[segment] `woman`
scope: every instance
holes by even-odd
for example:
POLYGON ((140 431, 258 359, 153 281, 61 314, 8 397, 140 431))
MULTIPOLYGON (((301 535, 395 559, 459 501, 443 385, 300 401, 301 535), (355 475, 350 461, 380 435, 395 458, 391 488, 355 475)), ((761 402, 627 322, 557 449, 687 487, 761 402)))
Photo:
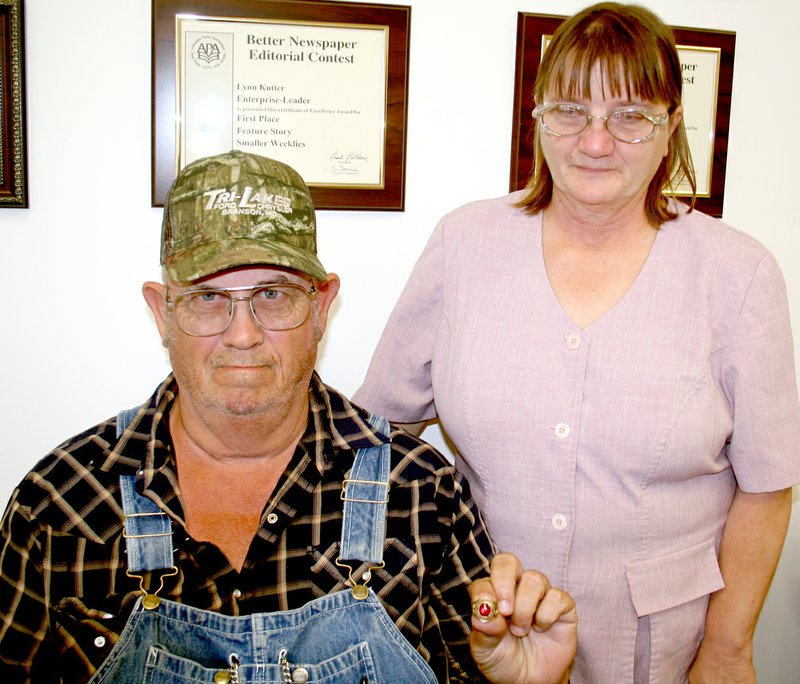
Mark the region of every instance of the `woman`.
POLYGON ((536 167, 528 189, 503 198, 470 204, 447 215, 435 230, 391 316, 356 401, 394 421, 410 423, 439 418, 458 450, 457 463, 469 477, 498 547, 513 552, 575 596, 581 621, 572 682, 753 682, 751 635, 785 537, 791 503, 790 487, 800 479, 800 422, 785 285, 775 259, 755 240, 668 197, 682 176, 695 183, 682 120, 681 70, 671 31, 652 13, 640 7, 603 2, 562 23, 545 52, 535 85, 536 167))

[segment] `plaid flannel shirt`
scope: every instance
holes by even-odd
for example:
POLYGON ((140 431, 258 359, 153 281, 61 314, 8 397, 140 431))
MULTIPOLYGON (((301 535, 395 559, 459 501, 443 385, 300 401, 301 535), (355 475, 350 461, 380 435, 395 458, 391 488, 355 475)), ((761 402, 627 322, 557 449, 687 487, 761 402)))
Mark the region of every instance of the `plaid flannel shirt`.
MULTIPOLYGON (((62 444, 37 464, 15 491, 3 517, 0 557, 0 679, 5 684, 20 682, 85 682, 105 658, 121 633, 139 591, 138 581, 126 576, 119 475, 142 472, 145 493, 172 517, 177 576, 166 578, 161 597, 231 616, 294 609, 317 597, 345 588, 347 578, 335 564, 341 533, 341 484, 358 448, 385 442, 387 437, 374 431, 366 421, 367 413, 314 377, 309 392, 310 403, 308 427, 262 515, 262 520, 240 574, 213 543, 194 541, 186 531, 168 425, 169 409, 178 391, 173 376, 167 378, 117 439, 114 417, 62 444)), ((430 446, 401 430, 393 430, 390 493, 383 569, 374 572, 370 585, 404 636, 430 664, 440 681, 473 681, 477 676, 469 651, 470 602, 466 588, 472 579, 486 574, 493 547, 466 483, 450 464, 430 446)), ((236 482, 220 484, 220 496, 236 496, 236 482)))

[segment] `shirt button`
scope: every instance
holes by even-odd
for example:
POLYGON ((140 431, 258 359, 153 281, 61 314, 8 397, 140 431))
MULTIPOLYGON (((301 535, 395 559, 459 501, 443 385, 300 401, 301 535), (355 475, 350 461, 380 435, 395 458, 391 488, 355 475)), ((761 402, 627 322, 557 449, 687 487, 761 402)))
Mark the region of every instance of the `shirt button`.
POLYGON ((580 335, 576 334, 571 334, 566 338, 566 343, 569 349, 576 349, 580 347, 581 343, 581 339, 580 335))
POLYGON ((560 423, 555 426, 554 432, 557 438, 564 439, 568 437, 570 433, 570 428, 568 424, 564 423, 560 423))
POLYGON ((233 597, 237 599, 241 597, 242 593, 240 589, 236 588, 237 589, 234 589, 232 593, 233 597))
POLYGON ((278 518, 277 514, 273 513, 269 513, 267 517, 267 521, 269 524, 273 524, 277 522, 278 518))
POLYGON ((106 644, 106 638, 102 636, 99 636, 94 639, 94 644, 97 648, 101 648, 105 646, 106 644))
POLYGON ((562 514, 554 514, 551 519, 551 523, 554 528, 559 531, 563 531, 568 526, 567 518, 562 514))

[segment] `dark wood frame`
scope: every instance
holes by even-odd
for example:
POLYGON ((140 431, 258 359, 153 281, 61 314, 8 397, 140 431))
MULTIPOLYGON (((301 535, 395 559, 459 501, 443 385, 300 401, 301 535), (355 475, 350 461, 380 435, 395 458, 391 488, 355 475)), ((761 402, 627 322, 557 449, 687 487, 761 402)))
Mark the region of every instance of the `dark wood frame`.
MULTIPOLYGON (((542 37, 552 34, 558 26, 566 17, 562 16, 518 13, 516 63, 510 174, 510 191, 525 188, 533 170, 533 143, 534 121, 531 115, 533 107, 533 89, 541 56, 542 37)), ((672 27, 678 46, 720 48, 719 80, 717 95, 716 117, 711 176, 710 197, 697 197, 695 206, 702 211, 716 217, 722 217, 732 89, 735 43, 735 33, 682 27, 672 27)))
POLYGON ((0 207, 24 208, 28 207, 25 91, 25 80, 23 0, 0 0, 0 207))
POLYGON ((368 189, 331 186, 311 186, 311 193, 317 209, 404 210, 407 123, 408 71, 411 7, 401 5, 385 5, 317 0, 175 0, 152 0, 152 206, 161 206, 175 175, 176 145, 175 117, 176 93, 175 15, 192 13, 204 16, 337 23, 351 25, 366 24, 388 26, 388 71, 385 152, 384 157, 384 188, 368 189))

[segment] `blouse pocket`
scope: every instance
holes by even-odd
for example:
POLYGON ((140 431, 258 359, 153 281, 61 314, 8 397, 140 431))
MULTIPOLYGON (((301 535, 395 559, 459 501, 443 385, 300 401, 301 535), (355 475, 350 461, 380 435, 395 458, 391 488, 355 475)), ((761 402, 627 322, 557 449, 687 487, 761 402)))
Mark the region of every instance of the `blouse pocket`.
POLYGON ((717 560, 714 540, 710 539, 696 545, 671 553, 626 564, 626 572, 631 598, 637 615, 641 617, 679 605, 712 593, 724 587, 724 583, 717 560))

